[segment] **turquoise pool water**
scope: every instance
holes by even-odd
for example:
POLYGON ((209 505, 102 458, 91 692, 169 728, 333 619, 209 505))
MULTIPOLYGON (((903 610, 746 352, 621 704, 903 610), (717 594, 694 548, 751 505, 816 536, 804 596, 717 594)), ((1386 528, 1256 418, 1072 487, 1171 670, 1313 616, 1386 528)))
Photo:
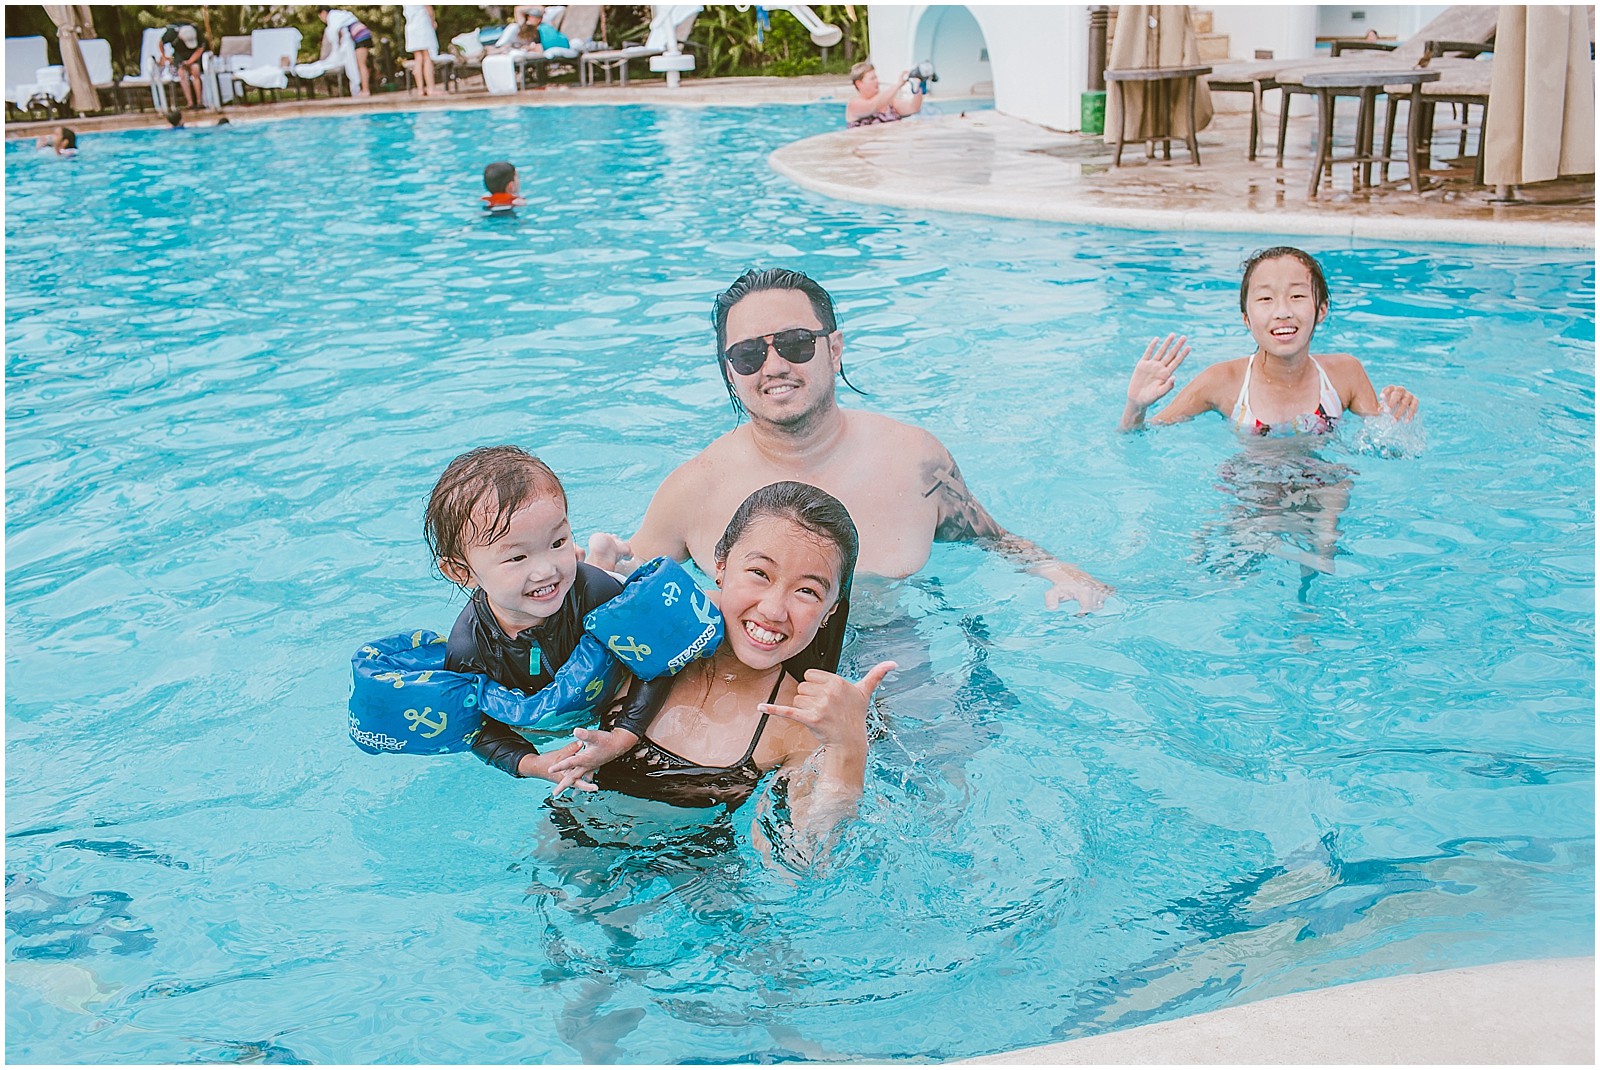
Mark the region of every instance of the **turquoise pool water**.
POLYGON ((75 162, 6 145, 6 1055, 21 1062, 628 1062, 947 1059, 1091 1034, 1349 980, 1594 948, 1594 265, 1587 253, 1315 241, 1335 297, 1323 340, 1423 398, 1425 444, 1387 451, 1346 434, 1319 458, 1350 469, 1335 575, 1305 579, 1276 528, 1295 520, 1240 486, 1238 446, 1216 419, 1131 438, 1114 432, 1128 369, 1151 335, 1184 328, 1197 340, 1193 366, 1246 351, 1235 303, 1238 261, 1271 237, 1117 232, 855 206, 800 193, 763 164, 772 147, 836 125, 828 108, 554 108, 439 112, 87 137, 75 162), (869 587, 848 659, 899 656, 862 812, 823 873, 798 874, 753 847, 747 811, 708 828, 596 798, 565 807, 469 758, 370 758, 344 737, 349 654, 362 640, 411 627, 447 628, 462 603, 426 562, 419 512, 436 473, 461 449, 508 440, 536 449, 566 478, 577 528, 630 531, 668 470, 732 424, 711 355, 709 300, 747 265, 801 265, 837 295, 858 403, 931 428, 999 519, 1118 586, 1118 607, 1090 618, 1044 611, 1041 584, 971 546, 942 546, 913 581, 869 587), (478 173, 497 156, 519 163, 532 208, 512 222, 480 218, 478 173))

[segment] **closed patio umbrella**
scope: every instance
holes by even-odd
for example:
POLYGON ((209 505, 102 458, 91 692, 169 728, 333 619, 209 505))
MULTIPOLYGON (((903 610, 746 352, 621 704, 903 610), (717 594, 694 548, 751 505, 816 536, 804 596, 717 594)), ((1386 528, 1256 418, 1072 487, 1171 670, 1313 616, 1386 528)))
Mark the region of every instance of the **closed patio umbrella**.
MULTIPOLYGON (((1190 5, 1119 5, 1107 66, 1108 70, 1193 66, 1201 64, 1198 39, 1189 18, 1190 5)), ((1150 140, 1160 129, 1169 132, 1164 135, 1180 139, 1189 133, 1187 85, 1172 94, 1169 106, 1171 113, 1163 122, 1145 114, 1146 87, 1137 83, 1128 83, 1124 89, 1128 125, 1123 133, 1126 141, 1150 140)), ((1208 126, 1213 114, 1208 87, 1199 82, 1195 104, 1195 130, 1208 126)), ((1104 139, 1109 143, 1115 142, 1118 124, 1125 121, 1115 93, 1108 99, 1104 139)))
POLYGON ((88 5, 44 5, 44 9, 57 28, 61 56, 71 94, 72 107, 80 114, 89 114, 100 110, 99 101, 79 46, 80 38, 94 36, 92 17, 88 5))
POLYGON ((1552 180, 1563 175, 1592 174, 1595 170, 1595 93, 1588 7, 1572 5, 1500 6, 1484 138, 1484 182, 1502 187, 1552 180))

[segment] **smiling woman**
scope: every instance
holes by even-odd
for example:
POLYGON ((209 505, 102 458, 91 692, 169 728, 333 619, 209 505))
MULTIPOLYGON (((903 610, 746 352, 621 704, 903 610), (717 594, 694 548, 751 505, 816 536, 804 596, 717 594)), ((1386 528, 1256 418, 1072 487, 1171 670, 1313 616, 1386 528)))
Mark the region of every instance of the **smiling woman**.
MULTIPOLYGON (((852 809, 862 790, 867 744, 865 723, 868 700, 895 663, 882 661, 856 683, 836 675, 858 545, 856 529, 843 505, 824 492, 803 483, 779 482, 755 491, 740 505, 716 547, 715 577, 726 627, 724 641, 714 655, 673 678, 661 710, 643 740, 631 751, 598 771, 599 786, 683 806, 742 805, 766 772, 778 768, 790 783, 789 801, 796 829, 811 838, 825 833, 852 809)), ((601 741, 605 734, 577 730, 581 741, 601 741)))

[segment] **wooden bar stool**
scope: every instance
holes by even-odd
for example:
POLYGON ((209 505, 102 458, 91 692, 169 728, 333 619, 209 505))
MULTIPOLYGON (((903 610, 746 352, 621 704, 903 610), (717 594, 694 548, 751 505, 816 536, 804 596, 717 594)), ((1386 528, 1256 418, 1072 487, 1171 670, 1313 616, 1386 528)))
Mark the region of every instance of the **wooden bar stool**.
POLYGON ((1141 124, 1154 132, 1141 139, 1151 143, 1162 141, 1164 158, 1170 161, 1172 95, 1185 85, 1188 92, 1188 130, 1184 140, 1193 164, 1200 165, 1195 124, 1195 103, 1198 77, 1212 72, 1210 65, 1160 68, 1134 68, 1104 71, 1105 80, 1115 88, 1118 114, 1118 123, 1113 167, 1120 167, 1120 158, 1125 141, 1126 115, 1124 85, 1130 81, 1147 84, 1143 112, 1148 118, 1141 124))

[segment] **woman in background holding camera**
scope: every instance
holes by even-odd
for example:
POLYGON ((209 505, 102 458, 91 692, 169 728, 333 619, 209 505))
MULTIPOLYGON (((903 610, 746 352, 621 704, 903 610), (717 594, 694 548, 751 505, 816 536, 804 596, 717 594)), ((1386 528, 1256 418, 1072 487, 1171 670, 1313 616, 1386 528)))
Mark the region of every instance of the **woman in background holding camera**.
POLYGON ((901 120, 920 111, 924 97, 919 93, 910 93, 897 100, 901 91, 909 84, 911 71, 902 71, 894 84, 886 88, 882 87, 874 66, 870 61, 862 61, 851 68, 850 77, 858 95, 847 102, 847 127, 858 127, 901 120))

